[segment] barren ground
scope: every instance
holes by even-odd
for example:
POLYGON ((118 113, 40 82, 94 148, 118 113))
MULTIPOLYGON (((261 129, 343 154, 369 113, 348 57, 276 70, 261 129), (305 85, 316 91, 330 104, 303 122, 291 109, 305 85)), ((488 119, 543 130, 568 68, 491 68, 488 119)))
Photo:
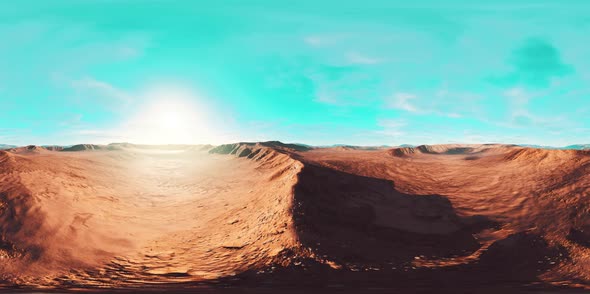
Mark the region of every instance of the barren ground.
POLYGON ((115 150, 64 152, 27 148, 0 152, 0 283, 4 289, 66 290, 83 289, 208 289, 222 286, 228 289, 277 288, 285 289, 392 288, 410 291, 473 289, 495 291, 507 289, 556 291, 587 288, 590 283, 590 153, 586 151, 530 149, 503 145, 443 145, 390 149, 366 150, 335 148, 306 150, 274 142, 269 143, 224 145, 213 149, 190 147, 160 149, 129 146, 115 150))

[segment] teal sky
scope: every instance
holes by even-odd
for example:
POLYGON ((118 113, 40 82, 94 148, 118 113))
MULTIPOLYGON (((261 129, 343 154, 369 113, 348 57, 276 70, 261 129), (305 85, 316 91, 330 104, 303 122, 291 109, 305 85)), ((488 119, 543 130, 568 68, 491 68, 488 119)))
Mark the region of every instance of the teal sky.
POLYGON ((193 1, 82 0, 22 1, 0 2, 0 144, 61 144, 118 142, 159 143, 211 143, 270 140, 316 144, 380 145, 450 143, 484 143, 491 142, 540 144, 557 146, 590 142, 590 1, 329 1, 193 1))

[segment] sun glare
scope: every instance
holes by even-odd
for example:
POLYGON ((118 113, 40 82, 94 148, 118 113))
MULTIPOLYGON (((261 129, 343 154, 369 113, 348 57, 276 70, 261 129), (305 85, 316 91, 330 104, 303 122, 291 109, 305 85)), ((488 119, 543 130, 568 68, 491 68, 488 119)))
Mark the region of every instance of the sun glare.
POLYGON ((168 91, 159 91, 151 95, 150 103, 139 109, 138 113, 130 122, 127 127, 131 138, 135 138, 134 141, 144 144, 189 144, 209 142, 212 138, 211 133, 207 125, 206 111, 196 103, 194 98, 186 94, 170 90, 168 91))
POLYGON ((172 131, 184 128, 188 123, 191 119, 190 114, 186 113, 181 107, 176 107, 173 105, 164 105, 162 110, 154 110, 154 123, 160 128, 168 131, 172 131))

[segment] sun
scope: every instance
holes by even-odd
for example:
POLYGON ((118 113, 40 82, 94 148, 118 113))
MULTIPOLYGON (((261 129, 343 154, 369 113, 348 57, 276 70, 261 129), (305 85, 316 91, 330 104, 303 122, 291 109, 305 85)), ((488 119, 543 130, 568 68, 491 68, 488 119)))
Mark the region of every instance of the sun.
POLYGON ((207 122, 207 113, 197 102, 195 98, 187 95, 180 95, 172 91, 159 93, 148 103, 139 108, 137 113, 126 126, 128 137, 135 142, 143 144, 187 144, 204 143, 211 139, 212 133, 207 122))
POLYGON ((149 136, 148 141, 154 144, 183 144, 194 143, 199 135, 203 135, 203 129, 204 123, 201 119, 201 114, 196 107, 187 101, 178 99, 169 99, 155 102, 144 115, 144 119, 149 127, 145 130, 145 134, 149 136))
POLYGON ((166 131, 173 131, 184 128, 191 120, 193 115, 198 115, 195 113, 192 115, 186 111, 187 110, 179 105, 162 103, 159 107, 161 109, 155 109, 153 115, 154 113, 154 123, 157 127, 162 129, 166 131))

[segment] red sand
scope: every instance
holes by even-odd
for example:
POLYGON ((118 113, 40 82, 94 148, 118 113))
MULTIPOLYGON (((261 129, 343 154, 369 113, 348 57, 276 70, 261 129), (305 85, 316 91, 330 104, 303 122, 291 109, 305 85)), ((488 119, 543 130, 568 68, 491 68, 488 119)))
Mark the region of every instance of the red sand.
POLYGON ((269 286, 300 287, 379 287, 411 290, 428 289, 495 289, 571 287, 590 287, 590 153, 586 151, 546 150, 499 145, 441 145, 410 148, 368 150, 349 148, 312 149, 270 141, 266 143, 222 145, 207 152, 209 147, 181 146, 162 148, 142 148, 132 145, 122 145, 115 148, 73 148, 82 152, 50 151, 42 148, 26 147, 0 152, 0 286, 45 289, 113 288, 158 287, 180 289, 204 283, 249 287, 269 286))

